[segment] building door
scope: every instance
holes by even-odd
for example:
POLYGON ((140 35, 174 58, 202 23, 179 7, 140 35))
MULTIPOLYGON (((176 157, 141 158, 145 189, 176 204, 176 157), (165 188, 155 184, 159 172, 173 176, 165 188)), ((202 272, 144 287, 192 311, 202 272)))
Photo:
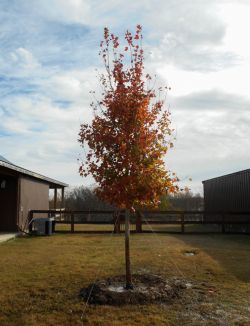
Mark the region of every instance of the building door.
POLYGON ((17 179, 13 177, 0 174, 0 232, 15 232, 17 229, 16 223, 17 209, 17 179))

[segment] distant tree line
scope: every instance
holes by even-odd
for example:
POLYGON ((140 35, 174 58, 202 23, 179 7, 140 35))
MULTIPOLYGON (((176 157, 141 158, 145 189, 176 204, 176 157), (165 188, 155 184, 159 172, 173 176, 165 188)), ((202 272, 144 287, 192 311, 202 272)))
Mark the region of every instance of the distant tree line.
MULTIPOLYGON (((69 210, 111 210, 115 208, 107 203, 102 201, 97 197, 92 189, 88 187, 80 186, 69 190, 65 194, 65 202, 64 207, 69 210)), ((194 194, 190 191, 186 191, 184 192, 180 192, 176 194, 172 195, 163 196, 159 205, 159 209, 164 210, 203 210, 203 197, 198 193, 194 194)), ((53 208, 53 197, 50 200, 50 207, 53 208)), ((58 203, 60 208, 60 198, 58 198, 58 203)))
POLYGON ((109 204, 102 201, 96 196, 93 190, 87 187, 81 186, 77 187, 76 187, 71 190, 66 192, 65 199, 65 207, 66 209, 75 210, 110 210, 114 208, 114 207, 109 204))
MULTIPOLYGON (((102 201, 97 197, 92 189, 84 186, 79 186, 65 191, 64 208, 70 211, 81 211, 102 210, 112 210, 115 208, 109 204, 102 201)), ((75 215, 75 221, 113 221, 113 216, 110 214, 93 214, 88 213, 84 214, 79 214, 75 215)), ((54 199, 52 195, 50 198, 50 208, 53 209, 54 207, 54 199)), ((57 207, 61 207, 61 197, 59 192, 58 194, 57 207)), ((68 215, 63 215, 66 220, 70 218, 68 215)))
POLYGON ((194 194, 190 191, 186 191, 184 192, 180 192, 172 195, 172 194, 165 196, 161 198, 161 202, 159 206, 159 209, 164 210, 195 210, 195 211, 199 210, 199 211, 204 209, 204 199, 199 193, 195 194, 194 194))

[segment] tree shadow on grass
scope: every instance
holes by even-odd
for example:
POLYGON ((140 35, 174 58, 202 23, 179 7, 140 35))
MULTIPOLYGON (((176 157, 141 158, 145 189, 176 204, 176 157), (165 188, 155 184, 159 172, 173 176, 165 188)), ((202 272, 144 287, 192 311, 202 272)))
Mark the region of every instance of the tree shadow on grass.
POLYGON ((185 234, 181 235, 174 235, 177 239, 187 244, 188 246, 187 250, 193 248, 206 253, 221 265, 227 272, 241 281, 248 283, 250 283, 250 236, 246 235, 213 234, 209 235, 193 234, 185 234))

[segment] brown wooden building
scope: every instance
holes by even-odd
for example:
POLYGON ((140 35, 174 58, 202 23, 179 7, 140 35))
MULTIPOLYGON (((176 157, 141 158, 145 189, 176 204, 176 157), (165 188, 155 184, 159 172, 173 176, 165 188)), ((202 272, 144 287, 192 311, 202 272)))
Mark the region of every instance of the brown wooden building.
POLYGON ((0 232, 15 232, 21 229, 27 229, 29 211, 37 209, 44 210, 49 210, 49 190, 54 188, 54 208, 58 208, 57 203, 58 189, 61 189, 61 197, 60 204, 62 209, 64 202, 64 188, 68 186, 67 184, 44 176, 20 167, 13 164, 0 155, 0 232))

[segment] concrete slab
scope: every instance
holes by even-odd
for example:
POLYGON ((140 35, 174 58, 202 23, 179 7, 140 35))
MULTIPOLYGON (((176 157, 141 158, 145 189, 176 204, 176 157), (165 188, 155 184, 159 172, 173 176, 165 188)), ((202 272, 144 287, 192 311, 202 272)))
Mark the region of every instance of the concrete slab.
POLYGON ((16 237, 16 233, 0 233, 0 243, 14 238, 16 237))

